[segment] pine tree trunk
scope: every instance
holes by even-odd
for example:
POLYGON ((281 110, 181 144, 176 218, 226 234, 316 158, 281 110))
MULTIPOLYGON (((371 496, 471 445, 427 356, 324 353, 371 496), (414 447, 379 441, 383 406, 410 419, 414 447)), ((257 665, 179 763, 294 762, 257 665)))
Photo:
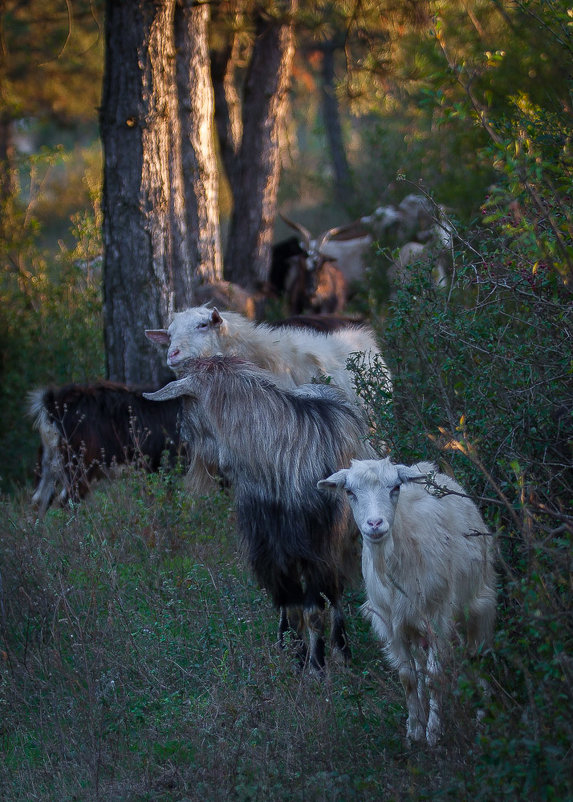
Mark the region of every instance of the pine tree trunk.
POLYGON ((292 17, 298 0, 289 0, 287 13, 279 20, 260 14, 256 21, 255 41, 245 83, 242 114, 243 126, 241 145, 238 158, 239 172, 232 190, 234 206, 225 259, 225 277, 249 289, 267 278, 280 172, 279 129, 285 111, 294 51, 294 35, 292 17))
POLYGON ((182 139, 182 160, 185 191, 185 209, 189 252, 195 268, 195 278, 198 283, 207 283, 222 279, 222 259, 219 224, 218 203, 218 169, 214 138, 214 100, 210 69, 208 43, 209 5, 205 3, 197 5, 195 0, 179 0, 175 15, 175 40, 177 56, 177 81, 182 139))
POLYGON ((235 84, 236 45, 237 39, 233 35, 233 40, 226 49, 220 52, 213 53, 211 59, 211 71, 215 100, 215 120, 223 165, 231 187, 236 185, 238 169, 238 161, 242 132, 241 104, 240 97, 235 84))
MULTIPOLYGON (((227 178, 232 192, 238 181, 238 161, 242 135, 241 101, 236 82, 237 61, 239 56, 239 38, 236 30, 232 30, 229 35, 229 40, 221 50, 213 50, 211 54, 211 77, 214 91, 215 109, 215 120, 221 157, 227 178)), ((232 12, 232 22, 238 27, 241 20, 241 15, 236 0, 232 12)))
POLYGON ((350 171, 344 145, 339 105, 336 93, 334 65, 334 56, 337 45, 333 42, 324 45, 321 49, 323 55, 321 92, 324 124, 334 172, 334 187, 337 200, 344 208, 352 194, 350 171))
POLYGON ((133 384, 145 382, 160 383, 169 375, 164 366, 164 355, 158 352, 145 337, 145 328, 160 328, 167 324, 175 307, 183 308, 192 302, 192 267, 187 254, 181 162, 179 121, 176 91, 173 31, 174 0, 106 0, 106 58, 100 123, 104 154, 103 220, 104 262, 104 331, 108 378, 133 384))

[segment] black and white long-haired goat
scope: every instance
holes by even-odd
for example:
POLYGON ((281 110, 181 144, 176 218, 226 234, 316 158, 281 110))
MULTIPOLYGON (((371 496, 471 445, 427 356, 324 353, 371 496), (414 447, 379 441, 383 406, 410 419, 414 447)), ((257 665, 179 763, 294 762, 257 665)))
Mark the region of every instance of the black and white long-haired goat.
POLYGON ((184 367, 186 375, 147 397, 160 402, 184 395, 183 432, 196 443, 202 459, 215 464, 234 487, 238 530, 250 565, 260 585, 268 591, 275 605, 280 609, 279 642, 283 644, 286 629, 294 630, 302 659, 307 653, 303 630, 310 632, 310 665, 320 671, 325 665, 324 607, 330 606, 332 622, 331 639, 333 653, 346 661, 350 655, 340 603, 345 583, 360 573, 360 560, 356 529, 346 500, 322 493, 315 487, 320 478, 347 465, 350 458, 375 454, 366 440, 367 431, 360 409, 341 391, 329 385, 311 384, 292 390, 279 389, 268 372, 235 357, 218 356, 188 360, 184 367))

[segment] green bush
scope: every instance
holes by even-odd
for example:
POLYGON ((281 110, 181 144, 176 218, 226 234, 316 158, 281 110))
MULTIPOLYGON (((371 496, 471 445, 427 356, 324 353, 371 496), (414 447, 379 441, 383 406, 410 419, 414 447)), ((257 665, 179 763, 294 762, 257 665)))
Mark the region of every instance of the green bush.
POLYGON ((499 615, 493 651, 482 666, 491 691, 482 734, 473 746, 480 758, 467 792, 473 797, 564 799, 572 792, 568 754, 573 736, 571 697, 573 690, 573 621, 570 614, 573 520, 573 364, 570 352, 573 333, 573 287, 564 281, 563 261, 550 263, 541 259, 547 248, 548 228, 544 228, 545 241, 524 234, 522 219, 512 225, 508 215, 459 237, 450 288, 435 289, 427 265, 413 265, 391 304, 373 281, 371 296, 377 310, 382 348, 394 381, 392 404, 381 389, 383 365, 367 374, 358 358, 354 365, 358 387, 368 406, 377 441, 401 462, 432 458, 446 471, 456 475, 482 507, 499 543, 499 615))
POLYGON ((27 394, 36 387, 51 383, 62 384, 71 381, 85 382, 103 378, 105 374, 100 280, 101 268, 101 245, 96 219, 88 213, 73 217, 71 232, 76 243, 70 250, 63 245, 58 256, 45 254, 38 244, 40 233, 33 221, 25 224, 23 215, 20 227, 14 225, 13 237, 0 243, 0 407, 2 411, 0 426, 0 462, 2 466, 0 485, 4 490, 32 477, 38 438, 32 430, 32 421, 26 417, 27 394))

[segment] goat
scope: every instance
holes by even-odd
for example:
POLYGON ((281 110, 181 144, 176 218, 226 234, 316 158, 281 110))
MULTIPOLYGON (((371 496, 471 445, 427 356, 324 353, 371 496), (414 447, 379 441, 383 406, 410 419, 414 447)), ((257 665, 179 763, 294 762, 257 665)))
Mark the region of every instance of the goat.
POLYGON ((357 406, 333 386, 313 384, 292 391, 278 388, 271 374, 234 356, 189 359, 184 366, 184 376, 145 397, 158 401, 184 396, 183 425, 191 432, 204 461, 216 460, 224 476, 233 484, 238 531, 250 566, 260 585, 268 591, 276 607, 280 609, 279 642, 282 646, 287 628, 295 631, 302 660, 307 654, 303 630, 310 632, 310 665, 320 672, 325 666, 324 622, 323 617, 326 602, 331 606, 332 623, 331 640, 333 652, 348 661, 350 654, 341 607, 342 588, 357 572, 358 557, 356 531, 345 499, 328 499, 315 488, 319 477, 346 464, 347 459, 375 453, 366 441, 365 424, 357 406))
POLYGON ((287 290, 288 308, 291 315, 295 315, 307 312, 319 314, 334 314, 342 312, 346 306, 348 295, 348 283, 343 273, 334 261, 321 257, 315 267, 309 267, 309 261, 307 257, 301 256, 293 260, 294 268, 287 282, 287 290))
MULTIPOLYGON (((365 366, 382 361, 371 327, 358 325, 345 327, 327 334, 305 328, 289 327, 273 328, 265 324, 256 324, 235 313, 223 312, 203 306, 191 308, 175 314, 168 330, 147 330, 146 335, 151 341, 168 346, 167 363, 176 375, 180 376, 186 361, 193 357, 205 357, 221 354, 240 357, 270 371, 279 386, 290 389, 317 379, 326 378, 344 390, 353 401, 357 401, 352 373, 345 368, 351 354, 360 352, 365 354, 364 360, 365 366)), ((199 494, 207 493, 213 486, 213 475, 217 468, 215 459, 206 461, 196 454, 192 454, 188 479, 189 488, 199 494)), ((390 391, 392 381, 387 373, 387 386, 390 391)))
MULTIPOLYGON (((192 357, 220 354, 238 356, 270 371, 276 383, 285 388, 292 388, 321 377, 328 377, 352 398, 356 399, 352 375, 346 368, 347 359, 352 353, 363 352, 367 366, 375 358, 382 360, 372 328, 354 324, 327 334, 305 328, 293 327, 274 328, 265 324, 255 324, 236 313, 220 312, 202 305, 175 314, 167 330, 146 330, 147 337, 154 342, 168 346, 167 365, 178 375, 186 360, 192 357)), ((392 386, 388 371, 388 389, 392 386)))
POLYGON ((250 293, 239 285, 226 281, 217 281, 196 286, 194 290, 194 298, 197 304, 209 303, 223 309, 238 312, 250 319, 257 319, 262 315, 265 299, 262 293, 250 293))
POLYGON ((339 329, 351 326, 365 326, 367 325, 364 319, 345 316, 314 314, 300 314, 268 323, 269 326, 274 329, 285 327, 296 327, 304 329, 312 329, 324 333, 331 333, 339 329))
POLYGON ((448 219, 444 206, 435 203, 427 196, 420 194, 408 194, 397 206, 391 205, 378 207, 373 214, 361 218, 362 223, 369 226, 378 238, 390 249, 398 248, 396 256, 386 269, 391 289, 391 297, 395 297, 397 289, 404 281, 407 267, 422 262, 432 266, 432 279, 436 287, 446 287, 452 264, 452 250, 454 234, 454 227, 448 219))
POLYGON ((448 276, 451 272, 452 260, 453 229, 446 223, 438 223, 432 231, 431 236, 425 243, 414 241, 408 242, 399 248, 396 259, 389 265, 387 273, 391 288, 391 297, 395 297, 399 286, 404 284, 408 267, 421 263, 431 266, 431 276, 433 284, 438 288, 447 286, 448 276))
POLYGON ((29 394, 29 411, 40 434, 39 475, 32 501, 40 517, 44 515, 55 497, 58 486, 63 485, 58 499, 63 505, 69 498, 76 501, 86 496, 94 479, 108 475, 110 467, 140 459, 148 470, 157 471, 162 463, 163 454, 167 452, 170 463, 174 464, 178 455, 185 461, 186 455, 178 432, 178 416, 181 406, 181 401, 173 401, 159 407, 141 396, 144 388, 135 388, 111 382, 101 382, 88 385, 75 384, 37 389, 29 394))
POLYGON ((360 218, 360 222, 371 229, 377 238, 390 239, 398 245, 411 241, 424 242, 431 238, 434 226, 441 216, 443 209, 426 196, 422 194, 413 193, 406 196, 396 205, 392 204, 378 207, 372 214, 360 218))
POLYGON ((441 732, 440 701, 441 662, 457 620, 465 622, 467 642, 474 649, 487 642, 492 632, 495 615, 496 597, 492 539, 476 506, 452 478, 436 471, 436 465, 424 462, 408 467, 386 460, 353 460, 350 468, 342 469, 317 484, 320 489, 345 493, 362 536, 362 570, 368 599, 363 609, 384 646, 385 653, 392 666, 397 669, 405 692, 408 710, 407 735, 409 740, 426 740, 431 746, 436 743, 441 732), (425 706, 424 678, 429 689, 429 713, 425 706), (423 482, 432 482, 427 490, 423 482))
POLYGON ((370 232, 358 221, 328 229, 315 239, 306 227, 281 215, 285 223, 298 232, 301 236, 300 246, 303 252, 294 272, 297 276, 304 268, 309 274, 319 273, 324 263, 334 265, 344 279, 348 295, 348 288, 352 283, 361 281, 364 276, 365 266, 365 256, 373 241, 370 232))

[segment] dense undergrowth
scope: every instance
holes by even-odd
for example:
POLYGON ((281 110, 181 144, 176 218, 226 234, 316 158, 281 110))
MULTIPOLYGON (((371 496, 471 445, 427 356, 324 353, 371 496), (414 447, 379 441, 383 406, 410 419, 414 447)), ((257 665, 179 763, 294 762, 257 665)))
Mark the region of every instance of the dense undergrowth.
MULTIPOLYGON (((0 685, 1 796, 7 800, 89 799, 122 800, 229 799, 246 800, 515 799, 564 800, 572 798, 571 749, 573 741, 572 506, 572 296, 560 266, 543 259, 547 247, 524 233, 522 222, 504 218, 456 238, 451 285, 437 290, 423 265, 413 267, 391 303, 379 285, 380 271, 372 270, 367 304, 394 379, 392 403, 387 405, 376 370, 367 375, 358 359, 353 367, 377 434, 402 462, 431 458, 455 474, 477 500, 498 544, 499 608, 493 645, 477 663, 456 652, 448 669, 444 737, 435 751, 405 744, 403 694, 359 612, 362 594, 360 587, 347 595, 346 608, 354 655, 350 668, 331 666, 323 682, 296 671, 291 656, 276 649, 276 616, 265 594, 257 588, 237 550, 230 493, 221 491, 207 498, 190 498, 179 476, 132 471, 117 482, 102 484, 85 504, 52 510, 38 522, 29 507, 29 480, 37 438, 20 412, 3 443, 5 480, 13 492, 1 495, 0 554, 2 587, 0 685)), ((97 282, 86 282, 83 264, 67 259, 67 279, 51 284, 46 274, 21 278, 16 319, 5 328, 14 362, 26 360, 26 371, 6 363, 3 400, 20 397, 49 371, 52 381, 94 377, 102 369, 97 282), (36 325, 44 336, 38 344, 33 337, 36 325)))
POLYGON ((477 501, 498 543, 499 608, 493 644, 475 663, 456 651, 447 670, 445 733, 437 749, 409 748, 404 742, 405 717, 403 693, 360 614, 361 588, 349 592, 345 604, 354 657, 349 669, 331 665, 323 682, 296 670, 289 655, 276 649, 276 617, 266 595, 256 586, 237 549, 230 494, 225 490, 204 498, 190 498, 179 476, 143 474, 134 469, 113 483, 104 483, 81 505, 52 510, 37 522, 28 504, 37 439, 22 411, 24 395, 39 384, 100 379, 104 370, 98 254, 102 251, 97 224, 85 217, 74 220, 75 247, 50 260, 38 250, 32 231, 15 225, 18 235, 0 244, 3 267, 0 287, 1 405, 0 614, 0 798, 8 800, 352 800, 573 800, 573 619, 571 615, 573 508, 573 313, 572 166, 569 110, 548 114, 520 96, 508 116, 486 120, 493 135, 490 151, 480 154, 500 179, 484 203, 482 220, 455 236, 449 285, 437 290, 423 265, 414 266, 390 303, 383 268, 390 254, 381 254, 359 303, 376 328, 395 385, 390 406, 376 370, 367 375, 358 358, 353 367, 377 435, 401 462, 432 458, 457 477, 477 501))
POLYGON ((517 260, 510 234, 488 239, 482 237, 478 260, 470 236, 456 240, 455 279, 446 291, 433 287, 422 264, 414 268, 390 305, 377 289, 374 273, 370 294, 371 311, 394 382, 393 403, 387 405, 376 372, 366 375, 358 359, 354 371, 377 434, 401 461, 432 458, 457 475, 478 501, 498 545, 499 609, 493 645, 476 663, 457 650, 447 671, 444 737, 436 749, 406 746, 403 693, 360 614, 361 588, 348 593, 345 604, 353 650, 350 668, 331 665, 323 682, 296 670, 291 655, 276 648, 276 615, 265 593, 258 589, 237 550, 230 492, 222 490, 207 498, 190 498, 179 476, 131 471, 114 483, 102 483, 84 504, 51 510, 40 523, 30 510, 28 490, 2 496, 0 555, 2 578, 1 710, 0 739, 4 758, 0 773, 2 798, 139 800, 212 799, 262 800, 499 799, 565 800, 572 797, 571 750, 573 739, 573 627, 570 613, 572 509, 571 430, 571 292, 559 275, 522 251, 517 260))
MULTIPOLYGON (((524 798, 531 795, 546 799, 570 798, 573 733, 573 619, 570 612, 572 590, 573 482, 573 308, 571 286, 544 260, 538 247, 515 247, 522 230, 509 222, 505 231, 494 238, 483 228, 479 233, 479 252, 468 239, 458 239, 450 287, 438 291, 432 284, 427 265, 413 266, 390 308, 378 306, 383 351, 395 381, 391 406, 380 389, 384 368, 381 364, 368 376, 361 368, 361 359, 355 360, 358 384, 370 410, 377 435, 401 461, 433 458, 444 471, 453 473, 479 502, 498 544, 499 610, 488 680, 493 691, 479 742, 483 758, 474 769, 478 792, 486 798, 524 798)), ((372 298, 379 297, 373 283, 372 298)))
MULTIPOLYGON (((485 723, 476 727, 475 669, 460 658, 461 679, 447 689, 445 738, 435 751, 405 746, 402 691, 396 677, 385 668, 378 647, 359 613, 360 589, 348 594, 346 608, 353 649, 352 667, 331 666, 323 682, 296 670, 291 653, 281 653, 276 646, 276 615, 265 594, 257 588, 237 551, 230 496, 223 490, 208 498, 191 499, 177 479, 164 474, 149 477, 135 470, 113 484, 101 485, 88 501, 76 507, 50 511, 42 523, 33 520, 26 497, 3 499, 0 550, 4 579, 1 672, 2 697, 0 786, 3 799, 209 800, 341 800, 498 798, 499 765, 510 771, 505 752, 515 746, 505 737, 508 699, 499 711, 498 685, 515 694, 501 670, 507 657, 487 658, 481 671, 495 684, 485 723)), ((545 798, 532 783, 540 772, 532 766, 526 783, 512 776, 504 781, 509 799, 517 782, 533 798, 545 798)), ((517 732, 530 731, 530 723, 523 720, 517 732)), ((564 785, 557 772, 556 791, 564 785)))

